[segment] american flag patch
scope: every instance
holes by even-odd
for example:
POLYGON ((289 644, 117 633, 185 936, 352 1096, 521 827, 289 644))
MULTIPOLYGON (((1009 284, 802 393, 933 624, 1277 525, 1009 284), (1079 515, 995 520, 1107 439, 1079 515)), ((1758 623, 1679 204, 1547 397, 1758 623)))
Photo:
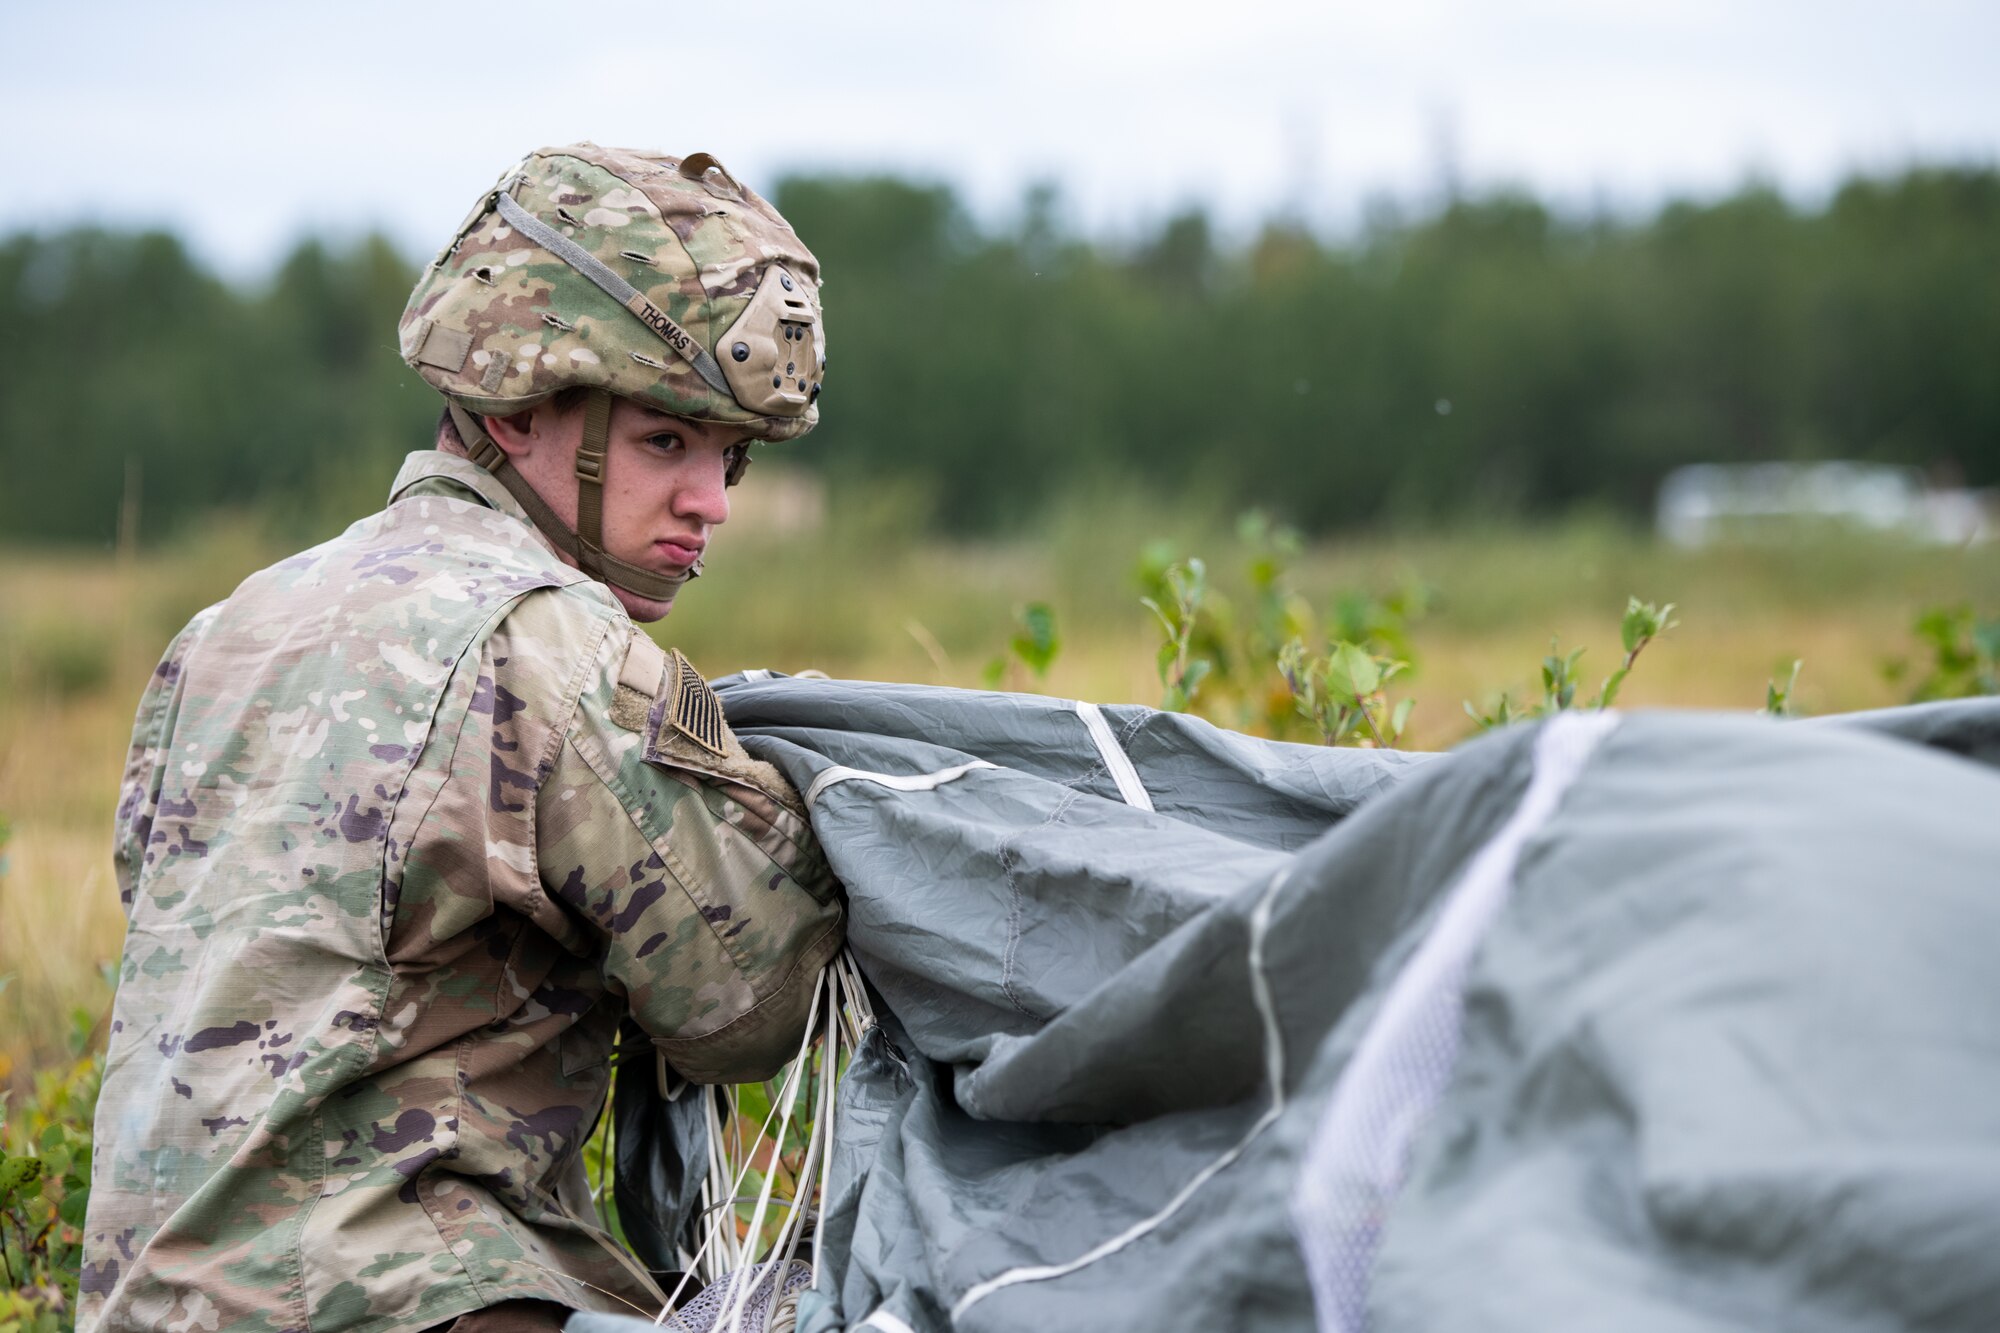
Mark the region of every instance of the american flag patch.
POLYGON ((671 652, 675 669, 675 683, 665 725, 717 757, 725 757, 727 731, 719 701, 707 683, 677 649, 671 652))

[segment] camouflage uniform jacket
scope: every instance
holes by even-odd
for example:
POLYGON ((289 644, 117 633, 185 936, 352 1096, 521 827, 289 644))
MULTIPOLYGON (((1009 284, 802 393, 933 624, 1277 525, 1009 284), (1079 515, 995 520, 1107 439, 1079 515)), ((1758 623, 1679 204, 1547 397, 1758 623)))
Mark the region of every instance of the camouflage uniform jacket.
POLYGON ((839 945, 837 890, 791 787, 734 743, 699 676, 633 626, 609 592, 558 561, 506 492, 468 461, 429 451, 409 458, 386 508, 332 541, 264 570, 187 625, 156 670, 139 708, 116 824, 115 860, 129 923, 97 1127, 80 1326, 85 1329, 419 1330, 508 1298, 538 1297, 576 1308, 622 1308, 595 1288, 647 1304, 599 1239, 579 1156, 606 1096, 613 1032, 628 1011, 684 1076, 705 1082, 764 1078, 793 1053, 817 971, 839 945))

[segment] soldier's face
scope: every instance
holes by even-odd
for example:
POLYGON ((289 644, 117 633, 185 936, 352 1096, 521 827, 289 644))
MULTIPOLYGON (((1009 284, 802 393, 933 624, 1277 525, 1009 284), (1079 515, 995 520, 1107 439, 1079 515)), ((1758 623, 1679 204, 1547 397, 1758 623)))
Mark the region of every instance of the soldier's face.
MULTIPOLYGON (((702 555, 714 531, 729 518, 726 474, 752 437, 740 427, 691 421, 649 409, 624 399, 613 400, 603 490, 603 544, 610 555, 665 575, 681 574, 702 555)), ((578 485, 573 469, 586 415, 580 406, 565 413, 545 405, 506 419, 487 418, 487 426, 514 466, 569 526, 576 526, 578 485)), ((670 603, 645 598, 614 585, 611 589, 635 621, 654 621, 666 616, 670 603)))

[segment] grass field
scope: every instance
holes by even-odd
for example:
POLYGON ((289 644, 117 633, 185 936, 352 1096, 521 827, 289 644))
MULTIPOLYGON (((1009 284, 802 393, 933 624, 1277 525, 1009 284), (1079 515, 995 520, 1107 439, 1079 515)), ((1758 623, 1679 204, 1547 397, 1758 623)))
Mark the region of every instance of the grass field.
MULTIPOLYGON (((1960 603, 2000 611, 2000 547, 1940 551, 1832 535, 1805 544, 1679 552, 1609 523, 1577 522, 1541 531, 1493 530, 1334 542, 1305 550, 1290 576, 1299 593, 1322 609, 1342 590, 1383 591, 1417 579, 1434 590, 1431 610, 1411 628, 1416 670, 1399 692, 1419 700, 1405 742, 1419 748, 1447 748, 1472 731, 1461 701, 1487 702, 1502 687, 1531 695, 1551 635, 1588 650, 1582 664, 1592 686, 1616 663, 1619 615, 1629 594, 1679 605, 1679 626, 1649 651, 1620 697, 1623 707, 1758 708, 1773 672, 1802 657, 1797 704, 1813 714, 1900 703, 1910 688, 1885 676, 1886 665, 1920 653, 1909 629, 1919 608, 1960 603)), ((1016 608, 1032 598, 1052 605, 1063 642, 1045 681, 1014 670, 1009 683, 1070 697, 1158 703, 1155 626, 1138 603, 1133 568, 1141 545, 1163 537, 1210 560, 1220 590, 1242 605, 1244 553, 1221 517, 1164 517, 1133 504, 1082 502, 1012 541, 954 542, 919 536, 915 501, 892 491, 829 506, 823 522, 760 521, 748 487, 746 520, 719 540, 711 569, 658 631, 713 676, 745 666, 973 686, 1010 637, 1016 608)), ((75 1025, 102 1022, 123 927, 108 859, 109 827, 132 709, 156 655, 188 615, 291 546, 249 522, 218 522, 194 539, 139 558, 26 550, 0 551, 0 813, 11 826, 0 882, 0 1045, 1 1087, 60 1057, 75 1025)))

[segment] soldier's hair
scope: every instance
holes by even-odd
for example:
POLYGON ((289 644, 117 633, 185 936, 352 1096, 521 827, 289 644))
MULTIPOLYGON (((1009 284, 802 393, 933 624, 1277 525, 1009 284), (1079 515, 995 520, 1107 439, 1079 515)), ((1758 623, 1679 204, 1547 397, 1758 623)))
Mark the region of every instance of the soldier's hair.
POLYGON ((440 451, 463 457, 467 455, 467 449, 447 406, 441 412, 436 429, 435 447, 440 451))

